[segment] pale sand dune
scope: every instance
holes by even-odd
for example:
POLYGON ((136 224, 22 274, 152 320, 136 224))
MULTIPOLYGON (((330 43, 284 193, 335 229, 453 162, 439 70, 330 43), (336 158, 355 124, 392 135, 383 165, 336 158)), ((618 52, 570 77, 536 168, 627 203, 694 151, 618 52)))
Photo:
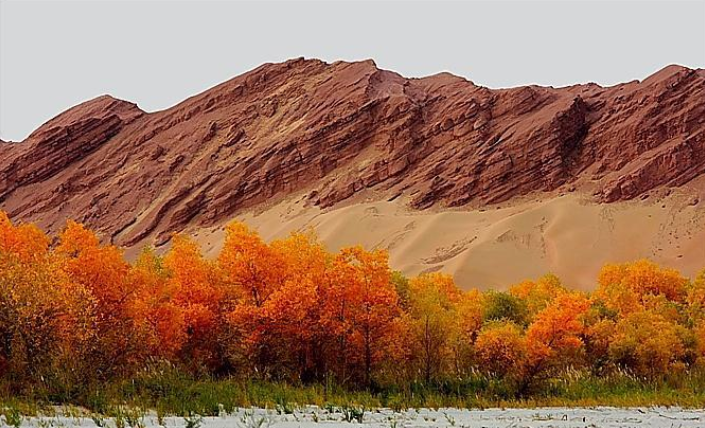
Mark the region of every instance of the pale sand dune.
MULTIPOLYGON (((237 217, 255 229, 267 240, 283 237, 292 231, 312 227, 331 251, 350 245, 360 244, 367 248, 384 248, 389 250, 391 266, 409 275, 432 271, 452 273, 460 287, 496 288, 503 289, 514 283, 550 272, 557 274, 567 285, 583 289, 594 289, 597 272, 604 263, 629 261, 641 258, 649 258, 661 264, 679 269, 689 277, 705 267, 705 209, 703 202, 692 206, 688 195, 675 193, 663 198, 607 204, 596 204, 579 195, 569 194, 545 200, 520 202, 506 207, 469 211, 410 211, 402 201, 386 202, 365 202, 325 211, 314 208, 304 208, 301 202, 290 201, 282 202, 260 213, 250 212, 237 217)), ((214 255, 222 244, 223 235, 222 228, 196 231, 196 237, 210 256, 214 255)))

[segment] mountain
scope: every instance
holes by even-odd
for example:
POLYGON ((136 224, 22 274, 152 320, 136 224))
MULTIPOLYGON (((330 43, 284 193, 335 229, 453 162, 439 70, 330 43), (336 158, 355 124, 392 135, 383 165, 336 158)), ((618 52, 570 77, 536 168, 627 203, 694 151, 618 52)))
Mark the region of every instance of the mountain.
MULTIPOLYGON (((671 65, 645 79, 609 87, 588 84, 559 88, 532 86, 491 90, 449 73, 411 79, 377 67, 373 61, 326 63, 318 60, 296 59, 284 63, 264 65, 162 111, 146 113, 132 103, 102 95, 59 114, 19 143, 0 142, 0 207, 14 219, 34 222, 54 233, 71 217, 100 232, 104 240, 133 250, 146 244, 165 245, 175 230, 213 235, 203 246, 217 246, 219 227, 232 218, 270 213, 278 225, 315 226, 322 216, 365 205, 370 216, 392 205, 407 217, 516 210, 532 201, 551 202, 564 195, 604 211, 612 207, 673 204, 692 210, 690 237, 698 235, 704 216, 700 201, 705 164, 705 71, 671 65), (686 195, 673 203, 671 187, 686 195), (308 220, 288 222, 292 216, 308 220)), ((396 264, 407 272, 444 269, 449 261, 421 264, 439 252, 455 257, 471 248, 472 236, 470 242, 455 249, 426 248, 426 256, 396 264)), ((393 263, 396 255, 391 237, 365 238, 374 231, 359 231, 357 241, 390 248, 393 263)), ((705 253, 697 248, 690 253, 668 255, 675 260, 685 258, 705 267, 705 253)), ((487 285, 505 285, 476 270, 467 272, 468 279, 486 276, 487 285)), ((354 232, 360 219, 352 217, 344 224, 354 232)), ((640 254, 650 256, 657 244, 650 242, 640 254)), ((475 263, 494 264, 475 252, 475 263)), ((514 260, 519 274, 534 272, 520 267, 523 261, 514 260)), ((670 216, 656 226, 667 229, 670 216)), ((457 231, 468 229, 467 223, 459 222, 457 231)), ((551 257, 544 241, 543 259, 551 257)), ((500 221, 484 219, 489 228, 500 221)))

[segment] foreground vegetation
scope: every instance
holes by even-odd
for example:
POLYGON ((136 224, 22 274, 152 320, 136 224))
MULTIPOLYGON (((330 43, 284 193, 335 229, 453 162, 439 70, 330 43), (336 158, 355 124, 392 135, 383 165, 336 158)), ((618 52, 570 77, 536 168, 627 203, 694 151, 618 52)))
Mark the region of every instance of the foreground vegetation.
POLYGON ((155 411, 158 415, 195 416, 214 416, 237 413, 238 409, 254 407, 272 409, 281 414, 290 414, 312 404, 330 412, 337 411, 353 414, 380 408, 389 408, 395 411, 425 408, 435 409, 452 407, 480 409, 493 408, 583 407, 605 406, 626 407, 676 406, 701 409, 705 407, 705 376, 689 377, 666 381, 646 381, 623 374, 617 374, 604 377, 582 376, 578 373, 551 382, 550 389, 527 397, 517 397, 508 393, 502 385, 480 375, 458 382, 429 385, 419 384, 410 385, 406 388, 377 391, 352 391, 347 388, 314 384, 293 386, 289 383, 219 379, 197 379, 178 371, 155 371, 143 373, 133 379, 106 383, 87 389, 74 397, 48 397, 44 395, 5 396, 0 402, 0 415, 18 415, 91 414, 109 417, 142 417, 149 411, 155 411))
POLYGON ((100 245, 97 235, 71 221, 54 242, 32 224, 13 225, 5 214, 0 212, 0 399, 10 407, 30 411, 32 406, 71 403, 109 414, 124 405, 178 414, 210 414, 250 405, 287 409, 293 405, 392 407, 583 405, 680 405, 705 408, 705 271, 692 280, 648 261, 604 266, 598 278, 595 293, 571 291, 552 275, 514 285, 508 292, 461 291, 446 274, 432 273, 409 279, 390 270, 386 252, 350 247, 331 255, 309 232, 267 244, 241 223, 230 224, 222 253, 213 261, 203 258, 197 245, 185 236, 174 236, 169 251, 162 256, 147 248, 134 263, 127 263, 118 247, 100 245))

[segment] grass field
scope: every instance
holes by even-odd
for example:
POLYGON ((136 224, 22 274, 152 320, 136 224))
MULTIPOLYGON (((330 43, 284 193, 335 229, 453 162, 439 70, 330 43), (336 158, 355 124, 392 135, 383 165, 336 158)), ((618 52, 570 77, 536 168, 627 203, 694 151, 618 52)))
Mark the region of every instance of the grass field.
POLYGON ((291 385, 286 383, 203 378, 199 379, 176 371, 166 371, 146 374, 124 381, 98 385, 79 390, 68 391, 65 395, 44 395, 38 390, 22 396, 14 396, 4 391, 1 399, 6 412, 30 415, 51 413, 57 406, 74 406, 92 413, 115 417, 130 409, 143 412, 151 410, 160 415, 186 416, 190 415, 213 416, 251 407, 271 409, 286 415, 310 405, 325 409, 365 409, 388 408, 394 411, 424 408, 461 408, 476 409, 499 408, 584 407, 605 406, 627 408, 661 406, 675 406, 698 409, 705 408, 705 376, 690 374, 657 381, 647 381, 623 374, 597 377, 575 373, 546 381, 536 393, 519 396, 505 383, 479 376, 462 381, 439 383, 433 385, 411 384, 402 389, 397 388, 351 391, 335 385, 291 385))

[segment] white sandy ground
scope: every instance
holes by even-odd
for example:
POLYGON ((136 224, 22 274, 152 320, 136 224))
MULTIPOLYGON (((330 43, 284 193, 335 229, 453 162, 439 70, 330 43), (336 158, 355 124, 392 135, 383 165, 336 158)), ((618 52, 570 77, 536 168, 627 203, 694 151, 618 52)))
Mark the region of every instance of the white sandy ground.
MULTIPOLYGON (((590 428, 619 428, 644 427, 667 428, 705 428, 705 410, 684 410, 676 408, 635 408, 623 409, 602 407, 592 408, 487 409, 481 410, 440 409, 436 410, 425 409, 396 412, 386 409, 366 411, 361 421, 347 422, 340 411, 331 412, 315 407, 308 407, 283 416, 271 410, 255 409, 241 409, 233 414, 201 418, 193 428, 225 427, 242 428, 368 428, 456 427, 461 428, 537 428, 541 427, 590 428)), ((23 427, 47 428, 52 427, 91 427, 102 426, 114 428, 116 424, 114 419, 96 419, 85 416, 26 417, 22 422, 23 427)), ((181 417, 166 417, 159 423, 156 413, 149 413, 137 422, 145 427, 187 427, 187 420, 181 417)))
MULTIPOLYGON (((705 202, 693 198, 692 194, 674 191, 667 196, 652 196, 647 199, 609 204, 597 204, 584 195, 568 194, 546 198, 535 198, 480 210, 410 210, 401 199, 392 202, 359 200, 344 206, 326 210, 305 206, 301 200, 293 198, 270 206, 263 210, 244 213, 238 217, 256 230, 267 240, 285 237, 292 231, 313 228, 329 249, 334 251, 344 246, 360 244, 369 249, 382 248, 389 250, 391 267, 409 275, 432 271, 440 271, 453 274, 460 288, 503 289, 522 280, 536 278, 550 272, 559 276, 567 286, 587 290, 594 289, 598 272, 603 264, 649 258, 662 265, 675 268, 691 278, 705 266, 705 202)), ((187 231, 199 242, 209 256, 215 256, 222 246, 224 233, 221 226, 210 229, 187 231)))

